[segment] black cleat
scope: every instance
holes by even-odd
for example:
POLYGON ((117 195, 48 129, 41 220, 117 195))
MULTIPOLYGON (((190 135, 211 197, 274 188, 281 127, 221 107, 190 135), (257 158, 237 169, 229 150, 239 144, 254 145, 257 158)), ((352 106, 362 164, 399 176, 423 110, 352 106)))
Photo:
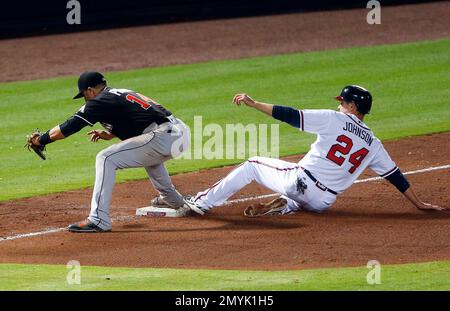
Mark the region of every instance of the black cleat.
POLYGON ((95 233, 108 232, 112 230, 110 229, 106 230, 102 229, 88 220, 85 220, 68 226, 68 231, 72 232, 81 233, 95 233))

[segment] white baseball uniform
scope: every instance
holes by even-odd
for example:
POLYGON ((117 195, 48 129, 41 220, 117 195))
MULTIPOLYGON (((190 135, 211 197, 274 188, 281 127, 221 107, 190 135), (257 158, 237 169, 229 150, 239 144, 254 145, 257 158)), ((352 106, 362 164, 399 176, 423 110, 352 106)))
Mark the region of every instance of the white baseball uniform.
POLYGON ((300 122, 299 130, 318 135, 310 150, 298 163, 293 163, 271 158, 253 157, 240 165, 224 178, 208 189, 196 195, 195 202, 203 209, 209 209, 213 207, 222 205, 228 198, 248 184, 254 181, 285 197, 289 204, 282 214, 288 214, 303 209, 316 212, 321 212, 329 208, 336 201, 336 196, 350 187, 367 166, 383 178, 399 170, 387 152, 379 139, 375 137, 371 129, 355 116, 331 110, 298 110, 300 122))

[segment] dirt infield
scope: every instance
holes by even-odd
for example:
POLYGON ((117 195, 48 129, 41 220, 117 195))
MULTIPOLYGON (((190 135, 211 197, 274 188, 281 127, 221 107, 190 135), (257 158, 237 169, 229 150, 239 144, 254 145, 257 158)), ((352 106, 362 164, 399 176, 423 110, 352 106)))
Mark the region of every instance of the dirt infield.
MULTIPOLYGON (((291 216, 276 216, 253 219, 242 216, 243 209, 250 203, 237 204, 214 209, 208 217, 192 217, 175 219, 136 217, 114 222, 113 232, 105 234, 76 234, 64 232, 0 242, 0 262, 39 263, 65 264, 70 260, 78 260, 85 265, 149 267, 267 269, 291 269, 317 267, 365 265, 368 260, 375 259, 383 263, 402 263, 450 259, 450 213, 426 213, 416 210, 387 181, 379 181, 356 184, 344 193, 327 213, 321 215, 301 213, 291 216)), ((85 189, 66 193, 0 203, 0 237, 60 227, 82 219, 88 214, 91 190, 85 189)), ((449 164, 442 156, 450 153, 450 132, 405 139, 386 143, 386 147, 403 171, 407 171, 449 164)), ((133 215, 136 208, 146 205, 155 193, 147 180, 116 185, 111 209, 113 217, 133 215)), ((423 200, 449 206, 450 202, 450 168, 437 171, 415 174, 408 177, 416 191, 423 200)), ((230 171, 232 167, 228 167, 174 176, 174 184, 184 193, 192 193, 202 190, 230 171)), ((247 197, 271 192, 258 185, 252 184, 239 193, 236 198, 247 197)), ((298 161, 299 156, 286 158, 291 161, 298 161)))
POLYGON ((163 65, 188 63, 307 51, 321 50, 354 46, 371 45, 427 40, 450 37, 450 1, 426 4, 410 5, 395 7, 382 7, 381 25, 370 25, 366 23, 367 8, 342 11, 304 13, 273 16, 150 26, 30 38, 6 40, 0 41, 0 57, 1 63, 0 82, 37 79, 66 75, 77 75, 86 70, 112 71, 163 65))

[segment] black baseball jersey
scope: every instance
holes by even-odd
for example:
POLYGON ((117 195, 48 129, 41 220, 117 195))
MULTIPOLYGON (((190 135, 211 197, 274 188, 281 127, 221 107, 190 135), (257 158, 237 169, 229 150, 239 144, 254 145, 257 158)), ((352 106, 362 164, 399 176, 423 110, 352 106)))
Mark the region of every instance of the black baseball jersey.
POLYGON ((122 140, 141 135, 145 129, 152 123, 160 124, 168 121, 172 113, 153 100, 143 95, 128 89, 118 89, 106 87, 95 98, 86 102, 74 116, 75 117, 82 120, 88 125, 93 126, 96 122, 100 122, 107 130, 122 140))

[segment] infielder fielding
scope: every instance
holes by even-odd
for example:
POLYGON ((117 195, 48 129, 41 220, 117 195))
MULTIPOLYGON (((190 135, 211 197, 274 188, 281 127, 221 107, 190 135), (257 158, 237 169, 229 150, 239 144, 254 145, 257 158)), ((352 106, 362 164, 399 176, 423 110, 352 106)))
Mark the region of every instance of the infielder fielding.
POLYGON ((154 186, 158 191, 160 195, 151 201, 151 205, 158 207, 178 208, 183 206, 183 198, 173 185, 165 167, 164 162, 183 153, 189 146, 189 130, 183 122, 173 116, 171 112, 153 100, 139 93, 126 89, 109 88, 106 81, 101 73, 95 72, 85 72, 79 77, 78 84, 79 93, 73 99, 84 97, 86 102, 72 117, 43 134, 34 133, 28 137, 27 145, 45 159, 43 152, 45 146, 57 140, 64 139, 79 131, 87 125, 92 126, 99 121, 106 130, 93 130, 89 132, 92 142, 96 142, 100 139, 110 140, 116 137, 122 141, 101 151, 96 158, 96 175, 90 214, 87 220, 68 226, 69 231, 76 232, 103 232, 110 231, 112 225, 109 212, 116 171, 118 169, 137 167, 144 167, 154 186))
POLYGON ((224 178, 205 191, 199 192, 195 197, 187 198, 186 202, 192 210, 202 215, 211 208, 222 205, 229 197, 254 180, 282 196, 268 203, 248 207, 244 213, 249 217, 273 214, 290 214, 303 210, 322 213, 336 201, 337 196, 349 188, 362 172, 368 167, 390 182, 415 206, 421 210, 443 210, 447 208, 421 202, 413 191, 409 183, 387 152, 379 139, 375 137, 372 131, 363 121, 365 115, 369 113, 372 105, 372 97, 369 91, 359 86, 351 85, 343 88, 342 93, 335 98, 339 101, 338 111, 297 109, 288 107, 273 105, 256 101, 246 94, 236 94, 232 102, 238 105, 244 104, 308 133, 316 134, 317 138, 307 155, 296 164, 276 159, 257 157, 251 158, 236 168, 224 178))

